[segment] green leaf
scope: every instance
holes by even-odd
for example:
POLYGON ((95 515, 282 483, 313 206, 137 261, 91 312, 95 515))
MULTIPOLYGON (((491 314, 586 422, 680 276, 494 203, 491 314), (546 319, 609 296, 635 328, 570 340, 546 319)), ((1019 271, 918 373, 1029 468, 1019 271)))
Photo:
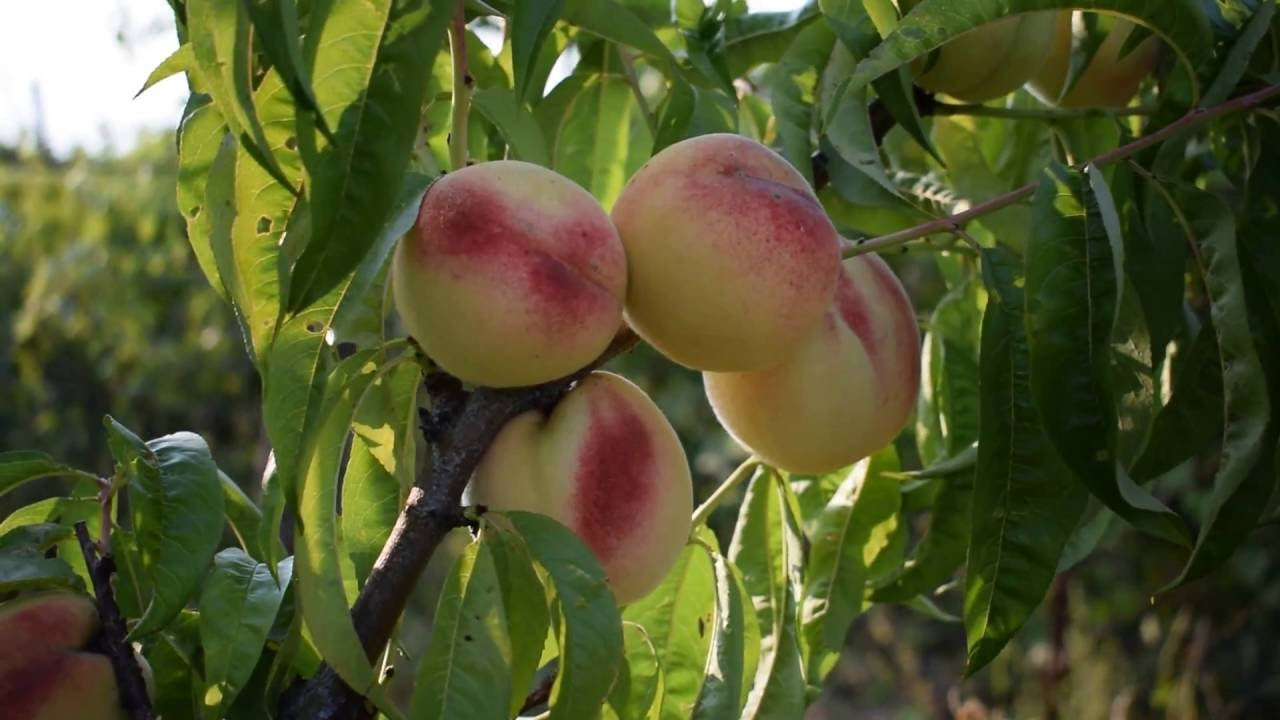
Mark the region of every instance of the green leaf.
POLYGON ((696 706, 711 646, 716 605, 716 572, 706 548, 698 544, 685 545, 672 568, 659 586, 647 596, 629 605, 624 611, 623 618, 642 627, 653 645, 658 665, 662 668, 664 689, 660 718, 690 718, 696 706))
POLYGON ((203 87, 207 89, 215 105, 237 139, 250 156, 293 194, 297 190, 281 169, 271 152, 253 100, 253 47, 250 24, 241 2, 220 2, 216 0, 189 0, 187 16, 191 31, 189 35, 195 63, 203 87))
POLYGON ((19 526, 0 535, 0 552, 13 551, 21 549, 38 555, 43 553, 53 546, 74 536, 71 528, 57 523, 39 523, 19 526))
POLYGON ((84 584, 80 577, 67 562, 59 558, 47 558, 35 553, 16 551, 0 552, 0 594, 7 595, 23 591, 46 589, 64 589, 83 590, 84 584))
POLYGON ((812 160, 813 148, 811 138, 814 118, 813 113, 819 76, 829 57, 835 44, 835 36, 825 23, 815 23, 808 26, 797 35, 779 62, 768 71, 765 81, 770 89, 774 114, 777 122, 782 154, 812 183, 812 160))
POLYGON ((219 469, 218 476, 222 488, 227 521, 241 546, 248 555, 257 558, 265 557, 260 544, 261 536, 262 512, 254 502, 234 481, 219 469))
POLYGON ((530 72, 546 38, 554 26, 564 6, 564 0, 529 0, 515 3, 511 16, 509 29, 514 73, 514 99, 517 106, 524 101, 528 95, 530 87, 530 72))
POLYGON ((203 650, 205 687, 201 696, 207 713, 216 717, 221 709, 229 706, 248 682, 262 652, 290 579, 291 567, 284 568, 278 584, 268 566, 255 560, 238 548, 227 548, 214 556, 214 566, 204 583, 199 600, 200 620, 200 643, 203 650))
POLYGON ((871 598, 875 602, 906 602, 917 596, 929 594, 950 581, 957 570, 964 562, 970 535, 970 508, 973 492, 973 472, 961 472, 942 479, 941 486, 931 511, 928 530, 899 575, 887 584, 875 590, 871 598))
POLYGON ((853 620, 863 611, 873 563, 888 546, 900 523, 901 496, 898 481, 885 473, 897 469, 897 456, 890 447, 854 465, 821 514, 811 535, 803 598, 800 606, 801 632, 809 659, 810 677, 818 677, 813 663, 828 651, 838 653, 844 646, 846 633, 853 620))
MULTIPOLYGON (((314 431, 329 355, 326 351, 328 333, 338 322, 349 306, 360 302, 383 270, 395 245, 415 221, 422 198, 433 178, 410 172, 406 175, 394 205, 394 212, 380 232, 377 243, 354 273, 320 302, 283 323, 278 331, 267 362, 268 371, 264 381, 263 417, 267 435, 273 448, 277 469, 274 482, 264 484, 264 521, 263 532, 267 539, 278 537, 286 500, 293 499, 302 448, 314 431)), ((265 559, 272 564, 281 557, 274 555, 265 559)))
POLYGON ((1226 101, 1247 71, 1254 53, 1270 28, 1276 8, 1275 0, 1263 0, 1239 34, 1223 61, 1218 73, 1209 86, 1200 102, 1200 107, 1209 107, 1226 101))
POLYGON ((1141 203, 1136 203, 1131 215, 1128 232, 1125 237, 1127 262, 1126 274, 1139 299, 1150 337, 1154 363, 1162 362, 1167 344, 1180 334, 1185 322, 1183 312, 1187 248, 1185 231, 1177 225, 1175 213, 1158 189, 1148 185, 1141 194, 1141 203))
POLYGON ((671 89, 661 108, 657 123, 657 129, 651 152, 655 154, 670 145, 687 138, 710 133, 737 131, 735 101, 721 91, 694 86, 679 77, 672 79, 671 89))
POLYGON ((380 553, 396 521, 401 504, 402 488, 412 485, 415 461, 415 439, 418 431, 417 394, 423 369, 415 362, 399 364, 368 388, 353 420, 353 436, 342 483, 341 518, 343 542, 354 566, 357 581, 362 586, 380 553))
POLYGON ((656 649, 644 628, 636 622, 623 621, 624 645, 624 662, 608 698, 605 720, 659 720, 665 694, 663 673, 656 649))
POLYGON ((714 573, 714 619, 711 630, 710 647, 693 711, 690 717, 696 720, 723 718, 729 720, 738 718, 744 699, 745 685, 750 678, 744 674, 744 660, 747 622, 755 622, 754 609, 748 607, 745 589, 715 545, 715 536, 703 525, 696 531, 705 551, 710 557, 714 573))
POLYGON ((602 75, 589 79, 567 108, 555 142, 553 167, 591 192, 606 210, 610 208, 631 173, 639 167, 651 143, 646 126, 632 121, 639 109, 628 81, 616 76, 602 75), (632 149, 637 143, 645 149, 642 153, 632 149))
MULTIPOLYGON (((251 350, 257 366, 263 368, 281 316, 281 294, 280 255, 287 224, 299 201, 288 188, 247 158, 242 146, 235 164, 233 202, 235 215, 230 228, 230 247, 234 268, 222 274, 246 329, 251 350)), ((279 73, 272 71, 267 73, 253 96, 263 128, 263 136, 287 180, 293 184, 301 183, 303 178, 301 160, 296 149, 296 109, 279 73)))
POLYGON ((160 63, 149 75, 140 89, 135 95, 134 99, 159 82, 179 73, 192 71, 195 64, 194 54, 190 43, 184 43, 160 63))
POLYGON ((508 706, 508 717, 514 717, 523 705, 537 670, 544 649, 550 618, 543 588, 528 548, 509 522, 491 522, 495 516, 486 515, 482 540, 488 545, 493 558, 501 588, 507 625, 507 634, 511 642, 510 672, 511 676, 511 691, 508 706))
POLYGON ((813 2, 807 2, 795 10, 776 12, 753 12, 728 18, 724 24, 723 52, 727 69, 731 77, 742 77, 758 65, 776 62, 793 43, 798 35, 815 23, 819 10, 813 2))
POLYGON ((1133 478, 1139 482, 1145 482, 1172 469, 1182 462, 1205 449, 1222 436, 1223 410, 1223 377, 1215 330, 1210 324, 1203 327, 1181 354, 1185 355, 1173 377, 1171 398, 1159 411, 1151 425, 1149 438, 1143 452, 1134 463, 1131 472, 1133 478))
POLYGON ((728 555, 729 560, 741 573, 744 586, 755 608, 761 639, 761 652, 742 715, 745 720, 792 719, 803 715, 806 681, 797 628, 798 606, 802 584, 799 570, 803 565, 802 535, 790 510, 780 479, 772 470, 756 474, 746 490, 728 555))
POLYGON ((602 570, 591 551, 568 529, 548 517, 524 512, 508 513, 509 520, 527 544, 531 554, 545 570, 554 588, 559 616, 557 639, 561 654, 558 674, 550 697, 550 720, 595 717, 607 695, 621 665, 623 644, 620 616, 602 570))
MULTIPOLYGON (((455 563, 441 591, 434 621, 431 641, 419 666, 411 713, 415 720, 474 718, 478 720, 504 720, 509 717, 508 699, 512 691, 510 669, 512 651, 498 574, 488 542, 477 541, 470 544, 455 563)), ((524 599, 540 602, 540 597, 524 599)))
POLYGON ((674 69, 678 67, 678 63, 670 51, 647 24, 631 10, 613 0, 566 0, 563 16, 565 21, 586 31, 610 41, 636 49, 674 69))
POLYGON ((35 451, 10 451, 0 453, 0 496, 28 482, 43 478, 80 474, 77 470, 57 462, 46 454, 35 451))
MULTIPOLYGON (((230 197, 232 176, 228 173, 215 174, 214 165, 227 132, 226 122, 207 96, 193 94, 188 102, 178 129, 178 173, 176 191, 178 208, 186 221, 188 238, 199 266, 210 284, 223 299, 229 299, 228 293, 219 273, 214 246, 215 216, 224 210, 219 204, 207 205, 209 199, 217 200, 230 197), (215 181, 226 182, 224 187, 210 187, 215 181)), ((227 158, 235 157, 232 153, 226 153, 227 158)))
POLYGON ((1117 422, 1111 368, 1111 343, 1118 307, 1117 243, 1104 227, 1110 196, 1099 194, 1083 173, 1055 164, 1046 173, 1032 203, 1035 232, 1029 235, 1026 251, 1026 335, 1029 352, 1032 393, 1048 437, 1076 478, 1107 506, 1138 529, 1172 543, 1186 544, 1186 533, 1180 518, 1152 496, 1121 475, 1115 449, 1117 422))
POLYGON ((1040 603, 1051 582, 1062 548, 1075 527, 1088 497, 1081 485, 1073 480, 1049 441, 1031 399, 1028 344, 1023 323, 1024 295, 1019 261, 1011 252, 999 248, 983 252, 983 268, 990 299, 982 323, 980 386, 981 407, 980 436, 972 502, 964 608, 968 653, 967 674, 971 675, 994 658, 1040 603))
POLYGON ((296 571, 304 622, 321 656, 348 685, 375 700, 384 711, 387 705, 383 691, 366 656, 349 614, 352 598, 348 597, 340 567, 342 552, 338 542, 337 489, 344 445, 355 411, 366 391, 382 374, 374 363, 381 350, 375 348, 361 351, 341 362, 330 375, 325 387, 322 406, 317 415, 316 429, 302 453, 297 489, 298 523, 295 533, 296 571))
POLYGON ((89 520, 97 516, 100 506, 96 498, 50 497, 16 509, 0 523, 0 535, 25 525, 52 522, 57 522, 67 526, 83 520, 89 520))
POLYGON ((1262 457, 1264 432, 1271 410, 1267 392, 1266 380, 1249 325, 1244 286, 1238 253, 1235 220, 1225 203, 1205 191, 1185 186, 1176 192, 1177 203, 1190 224, 1187 231, 1198 250, 1221 362, 1225 415, 1222 446, 1208 507, 1193 551, 1180 575, 1160 592, 1164 592, 1199 578, 1221 565, 1250 532, 1264 510, 1276 478, 1262 457))
POLYGON ((477 91, 472 97, 473 107, 497 128, 510 147, 514 158, 544 166, 550 166, 550 158, 542 132, 533 114, 517 102, 516 95, 504 88, 490 88, 477 91))
POLYGON ((221 538, 224 521, 224 502, 221 482, 207 445, 200 436, 187 432, 180 432, 146 442, 148 454, 131 463, 129 490, 131 520, 138 544, 143 574, 154 581, 154 591, 140 621, 130 632, 130 638, 141 638, 165 627, 176 617, 197 590, 221 538))
POLYGON ((302 56, 298 12, 295 0, 242 0, 247 11, 260 46, 271 62, 274 70, 280 75, 296 105, 308 111, 318 122, 320 130, 332 141, 332 133, 320 112, 302 56))
POLYGON ((445 0, 432 0, 428 3, 401 0, 373 0, 369 3, 353 4, 329 0, 312 7, 303 53, 312 70, 317 101, 337 139, 331 144, 309 132, 299 132, 298 141, 311 183, 308 193, 312 216, 311 236, 292 270, 286 311, 297 313, 321 300, 341 282, 375 246, 382 228, 390 216, 409 160, 431 67, 454 4, 445 0))

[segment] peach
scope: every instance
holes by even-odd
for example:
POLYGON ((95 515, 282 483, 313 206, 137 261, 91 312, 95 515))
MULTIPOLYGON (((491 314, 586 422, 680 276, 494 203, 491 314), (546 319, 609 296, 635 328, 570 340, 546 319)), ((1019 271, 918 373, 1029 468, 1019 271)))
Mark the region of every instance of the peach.
POLYGON ((1085 107, 1118 107, 1126 105, 1137 92, 1142 80, 1153 70, 1159 54, 1159 40, 1153 36, 1147 38, 1123 57, 1119 55, 1134 27, 1130 21, 1117 18, 1083 72, 1080 73, 1070 91, 1063 96, 1064 85, 1067 79, 1073 44, 1072 24, 1073 12, 1058 12, 1054 38, 1047 61, 1030 82, 1030 89, 1044 102, 1068 108, 1085 107))
POLYGON ((772 465, 795 473, 822 473, 844 467, 890 443, 907 422, 917 397, 920 369, 920 341, 913 307, 902 285, 887 264, 876 255, 863 255, 845 260, 834 300, 818 329, 797 350, 793 357, 776 367, 745 373, 703 373, 705 388, 717 418, 739 443, 772 465))
POLYGON ((627 319, 638 334, 666 356, 691 368, 721 371, 753 370, 777 363, 816 326, 832 296, 839 265, 839 243, 836 231, 802 175, 772 150, 752 140, 731 134, 710 134, 684 140, 660 151, 629 180, 611 212, 628 255, 627 319))
POLYGON ((98 616, 95 604, 87 597, 70 593, 39 593, 17 599, 0 606, 0 638, 4 638, 3 649, 0 653, 0 677, 20 667, 61 652, 82 648, 98 629, 98 616))
POLYGON ((111 663, 105 655, 83 652, 62 652, 0 675, 0 716, 26 720, 126 720, 127 716, 121 704, 111 663))
POLYGON ((404 325, 432 359, 446 371, 469 383, 499 387, 530 385, 565 376, 585 366, 603 351, 621 325, 626 288, 626 256, 616 231, 596 199, 572 181, 540 166, 518 161, 496 161, 474 165, 446 175, 430 187, 422 203, 416 225, 397 248, 391 271, 395 301, 404 325))
MULTIPOLYGON (((921 58, 913 64, 917 84, 930 91, 944 93, 966 102, 984 102, 1010 93, 1032 78, 1044 62, 1054 27, 1054 13, 1032 12, 1010 16, 982 25, 953 39, 938 50, 932 60, 921 58)), ((903 11, 909 10, 920 0, 903 0, 903 11)))
POLYGON ((503 427, 475 471, 470 486, 470 501, 497 510, 522 510, 545 514, 572 529, 597 556, 619 605, 635 600, 653 591, 674 564, 691 531, 692 489, 690 470, 681 445, 670 424, 646 394, 628 380, 610 373, 593 372, 573 387, 549 413, 534 410, 518 416, 503 427))

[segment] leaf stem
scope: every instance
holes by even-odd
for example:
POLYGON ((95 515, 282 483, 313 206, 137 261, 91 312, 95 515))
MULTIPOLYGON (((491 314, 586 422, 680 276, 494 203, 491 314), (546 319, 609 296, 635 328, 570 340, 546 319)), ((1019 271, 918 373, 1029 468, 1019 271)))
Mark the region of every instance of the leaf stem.
POLYGON ((469 73, 467 55, 465 7, 465 0, 457 0, 453 19, 449 28, 449 32, 453 70, 451 122, 449 140, 450 159, 452 170, 456 171, 466 166, 468 159, 468 123, 471 94, 473 89, 474 81, 469 73))
POLYGON ((731 491, 752 475, 754 471, 763 462, 757 457, 751 456, 736 468, 694 512, 692 516, 692 525, 694 529, 706 522, 711 513, 719 506, 731 491))
POLYGON ((617 51, 624 69, 624 73, 652 135, 657 136, 658 132, 658 122, 647 101, 640 87, 637 73, 634 64, 634 57, 624 48, 618 47, 617 51))
MULTIPOLYGON (((1040 183, 1035 181, 993 198, 962 212, 881 236, 850 241, 845 246, 843 257, 851 257, 869 252, 879 251, 939 232, 956 232, 968 222, 1014 204, 1034 194, 1040 183)), ((1194 109, 1176 121, 1152 133, 1127 144, 1101 154, 1081 164, 1101 167, 1118 162, 1211 120, 1235 112, 1255 107, 1280 94, 1280 84, 1272 84, 1252 93, 1246 94, 1212 107, 1194 109)))

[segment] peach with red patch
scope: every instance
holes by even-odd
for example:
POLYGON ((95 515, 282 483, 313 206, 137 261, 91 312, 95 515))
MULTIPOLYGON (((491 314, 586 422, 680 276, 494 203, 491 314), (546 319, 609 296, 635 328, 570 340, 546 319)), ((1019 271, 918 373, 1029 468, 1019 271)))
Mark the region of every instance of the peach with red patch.
POLYGON ((504 426, 478 466, 471 481, 469 501, 497 510, 525 510, 550 516, 573 530, 595 554, 620 605, 638 599, 657 586, 675 561, 691 530, 692 486, 688 464, 677 436, 659 409, 638 387, 618 375, 596 371, 579 382, 549 413, 530 411, 517 417, 504 426))
POLYGON ((793 357, 776 367, 746 373, 704 373, 705 389, 719 422, 745 447, 774 466, 796 473, 822 473, 844 467, 890 443, 906 424, 916 400, 920 374, 920 340, 913 307, 903 287, 886 263, 876 255, 862 255, 845 261, 834 299, 817 331, 794 349, 793 357))
POLYGON ((815 328, 832 297, 839 268, 839 244, 836 231, 805 180, 788 162, 765 146, 741 136, 714 133, 685 140, 662 150, 631 178, 611 211, 628 256, 627 320, 639 335, 672 360, 693 368, 718 371, 739 371, 763 368, 783 360, 788 349, 815 328))
POLYGON ((467 167, 438 180, 425 195, 416 224, 397 249, 392 269, 396 306, 407 329, 436 363, 465 382, 500 387, 531 385, 561 377, 583 367, 602 352, 621 325, 626 288, 626 259, 622 244, 608 216, 590 194, 566 178, 537 165, 515 161, 497 161, 467 167))
POLYGON ((0 606, 0 634, 5 646, 15 650, 11 653, 0 653, 0 677, 15 668, 58 653, 83 647, 98 629, 98 617, 95 605, 86 597, 69 593, 41 593, 20 598, 0 606))
POLYGON ((83 652, 63 652, 12 670, 0 677, 0 717, 28 720, 125 720, 128 716, 121 705, 113 669, 106 655, 83 652))

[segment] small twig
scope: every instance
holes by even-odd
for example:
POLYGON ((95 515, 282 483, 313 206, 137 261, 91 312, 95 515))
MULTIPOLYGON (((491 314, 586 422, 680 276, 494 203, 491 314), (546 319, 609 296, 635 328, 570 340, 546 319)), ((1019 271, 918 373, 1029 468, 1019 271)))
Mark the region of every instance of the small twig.
POLYGON ((449 28, 453 71, 452 96, 452 108, 449 144, 451 167, 455 171, 466 166, 468 159, 468 128, 470 101, 474 80, 469 73, 467 55, 465 7, 465 0, 457 0, 454 16, 449 28))
POLYGON ((112 665, 122 705, 132 720, 154 720, 155 716, 143 677, 131 644, 126 640, 127 628, 114 597, 110 579, 115 570, 115 564, 112 556, 106 553, 99 558, 97 547, 91 538, 84 521, 75 524, 74 528, 93 586, 101 627, 101 644, 112 665))
POLYGON ((634 64, 634 58, 626 48, 618 46, 617 51, 622 63, 625 76, 651 133, 655 136, 658 134, 658 121, 642 91, 634 64))
MULTIPOLYGON (((1095 157, 1083 164, 1101 167, 1116 163, 1210 120, 1235 112, 1255 107, 1280 94, 1280 84, 1275 84, 1212 107, 1195 109, 1176 121, 1155 132, 1095 157)), ((939 232, 953 232, 964 227, 967 222, 1016 203, 1034 194, 1039 187, 1039 181, 1034 181, 962 212, 882 236, 855 241, 843 251, 846 257, 882 250, 939 232)))
POLYGON ((695 529, 704 523, 710 515, 733 489, 753 475, 754 471, 763 461, 753 455, 737 467, 730 475, 693 513, 691 525, 695 529))

